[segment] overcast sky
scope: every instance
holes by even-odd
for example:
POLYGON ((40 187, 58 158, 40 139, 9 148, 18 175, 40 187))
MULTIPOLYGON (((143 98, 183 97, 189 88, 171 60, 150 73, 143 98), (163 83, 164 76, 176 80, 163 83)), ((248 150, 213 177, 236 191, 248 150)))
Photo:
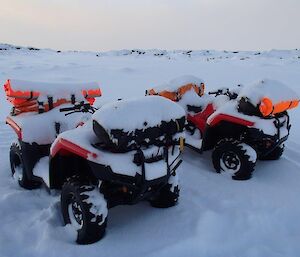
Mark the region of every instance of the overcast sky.
POLYGON ((300 0, 0 0, 0 42, 21 45, 64 50, 91 50, 100 51, 118 49, 138 48, 181 49, 258 50, 267 49, 289 49, 300 48, 300 0))

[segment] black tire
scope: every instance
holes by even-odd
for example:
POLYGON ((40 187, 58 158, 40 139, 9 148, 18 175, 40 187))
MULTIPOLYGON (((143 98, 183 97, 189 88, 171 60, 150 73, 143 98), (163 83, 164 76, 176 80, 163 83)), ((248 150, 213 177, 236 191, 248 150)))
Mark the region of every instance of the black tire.
POLYGON ((245 180, 250 179, 254 170, 256 162, 256 152, 253 148, 246 144, 233 139, 226 139, 226 138, 219 141, 215 147, 212 153, 212 161, 215 169, 219 174, 223 169, 223 171, 232 173, 232 179, 237 180, 245 180))
POLYGON ((264 156, 262 156, 258 159, 263 160, 276 160, 280 159, 280 158, 282 155, 284 151, 284 145, 279 145, 281 146, 277 146, 273 151, 268 154, 264 156))
POLYGON ((178 183, 178 176, 175 172, 175 174, 172 174, 168 182, 158 193, 154 198, 149 201, 151 205, 152 206, 156 208, 167 208, 175 206, 178 202, 179 196, 180 191, 178 183))
POLYGON ((72 178, 63 185, 61 195, 61 209, 63 217, 65 224, 71 224, 77 231, 77 238, 76 242, 79 244, 90 244, 98 241, 104 236, 107 223, 107 203, 103 196, 100 192, 98 188, 88 183, 84 183, 80 181, 76 178, 72 178))
POLYGON ((21 147, 19 143, 16 142, 11 144, 10 151, 10 161, 12 176, 17 179, 18 182, 21 187, 29 190, 39 188, 42 184, 38 181, 30 180, 28 177, 22 156, 22 151, 21 147))

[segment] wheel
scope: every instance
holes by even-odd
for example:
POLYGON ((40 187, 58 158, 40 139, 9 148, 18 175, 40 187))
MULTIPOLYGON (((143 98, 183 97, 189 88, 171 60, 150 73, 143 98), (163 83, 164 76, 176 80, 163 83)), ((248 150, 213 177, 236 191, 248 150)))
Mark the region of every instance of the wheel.
POLYGON ((26 189, 35 189, 40 187, 41 183, 37 181, 30 180, 28 177, 24 163, 21 147, 19 143, 15 142, 14 144, 13 142, 10 148, 10 162, 12 175, 18 182, 20 186, 26 189))
POLYGON ((100 192, 98 188, 88 183, 84 183, 80 181, 76 178, 72 178, 65 183, 62 188, 61 197, 61 209, 63 217, 65 224, 71 224, 73 228, 77 231, 77 238, 76 242, 79 244, 90 244, 100 240, 104 235, 106 227, 107 221, 107 213, 108 215, 107 203, 104 197, 100 192))
POLYGON ((150 202, 151 206, 158 208, 168 208, 176 205, 178 201, 180 189, 179 190, 178 179, 178 175, 174 172, 169 179, 168 183, 164 186, 154 198, 150 199, 150 202))
POLYGON ((250 146, 246 144, 233 139, 221 139, 217 144, 214 149, 212 153, 212 159, 213 165, 216 171, 220 173, 222 171, 231 173, 234 180, 246 180, 251 178, 256 163, 257 157, 256 151, 250 146))
POLYGON ((285 144, 277 146, 273 151, 272 151, 268 154, 264 156, 262 156, 258 159, 263 160, 277 160, 282 156, 284 149, 284 145, 285 144))

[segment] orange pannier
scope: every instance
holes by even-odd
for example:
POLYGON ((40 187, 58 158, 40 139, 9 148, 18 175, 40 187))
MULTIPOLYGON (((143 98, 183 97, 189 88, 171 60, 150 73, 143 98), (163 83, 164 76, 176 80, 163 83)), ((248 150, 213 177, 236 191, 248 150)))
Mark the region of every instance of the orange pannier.
POLYGON ((87 99, 91 105, 94 103, 95 99, 95 97, 100 97, 102 94, 100 88, 98 89, 82 90, 82 93, 86 100, 87 99))
POLYGON ((15 92, 11 86, 10 80, 8 79, 4 85, 4 90, 8 100, 14 105, 19 105, 31 100, 37 100, 40 94, 39 92, 31 91, 24 91, 16 90, 15 92))
POLYGON ((273 104, 272 100, 266 97, 262 99, 260 105, 259 104, 259 109, 262 115, 266 117, 267 116, 272 115, 286 111, 286 110, 294 108, 298 106, 299 102, 299 100, 282 101, 278 103, 274 104, 273 104))
POLYGON ((201 83, 199 87, 198 85, 191 83, 179 87, 176 91, 163 90, 159 92, 156 92, 155 88, 146 91, 147 96, 148 95, 157 95, 162 96, 169 99, 173 101, 179 101, 185 93, 191 90, 194 90, 199 96, 203 96, 205 87, 204 83, 201 83))
MULTIPOLYGON (((14 90, 12 86, 11 82, 8 78, 4 85, 4 90, 7 97, 7 100, 11 102, 13 106, 13 114, 16 115, 26 112, 40 112, 41 107, 44 113, 54 108, 63 104, 72 102, 71 97, 72 99, 71 93, 69 99, 61 98, 56 99, 55 101, 50 103, 49 101, 42 104, 37 101, 41 95, 41 93, 37 91, 30 91, 14 90)), ((83 97, 91 104, 93 104, 95 100, 95 97, 98 97, 102 95, 100 88, 96 89, 81 90, 83 97)))

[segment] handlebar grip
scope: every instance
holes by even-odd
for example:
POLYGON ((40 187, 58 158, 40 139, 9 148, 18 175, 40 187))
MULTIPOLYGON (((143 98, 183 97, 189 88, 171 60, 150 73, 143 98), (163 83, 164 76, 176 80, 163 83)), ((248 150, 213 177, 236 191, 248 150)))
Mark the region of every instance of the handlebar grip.
POLYGON ((74 107, 67 107, 65 108, 60 108, 59 110, 60 112, 73 111, 74 109, 74 107))
POLYGON ((218 94, 222 92, 223 91, 219 90, 217 91, 211 91, 207 93, 209 94, 218 94))

